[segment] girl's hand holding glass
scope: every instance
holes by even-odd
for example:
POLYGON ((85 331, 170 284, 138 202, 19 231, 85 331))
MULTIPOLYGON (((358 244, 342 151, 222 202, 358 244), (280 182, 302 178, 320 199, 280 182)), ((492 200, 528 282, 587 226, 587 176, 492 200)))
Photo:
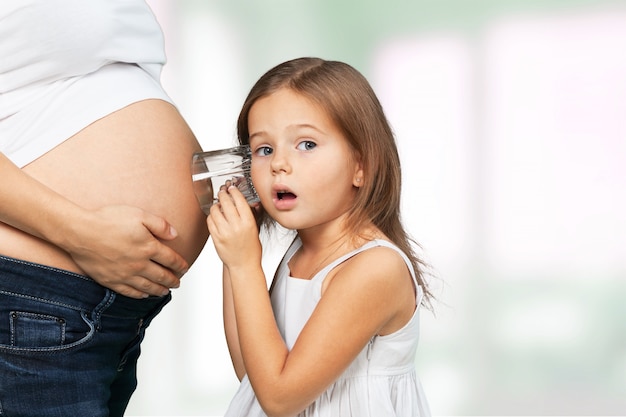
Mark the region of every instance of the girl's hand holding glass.
POLYGON ((217 252, 222 261, 229 269, 251 265, 260 265, 262 252, 255 215, 246 198, 235 185, 231 185, 226 189, 222 188, 218 193, 218 203, 211 206, 207 220, 207 224, 217 252))

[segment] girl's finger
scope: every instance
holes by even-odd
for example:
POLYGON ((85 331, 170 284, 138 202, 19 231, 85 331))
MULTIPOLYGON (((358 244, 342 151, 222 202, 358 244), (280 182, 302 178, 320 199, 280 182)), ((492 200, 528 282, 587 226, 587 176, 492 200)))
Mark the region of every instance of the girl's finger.
POLYGON ((223 219, 223 214, 222 216, 219 206, 218 208, 219 203, 214 203, 209 210, 209 214, 207 218, 207 225, 211 233, 212 234, 218 231, 217 224, 218 219, 223 219))
POLYGON ((228 193, 232 198, 235 205, 239 210, 243 207, 249 207, 249 205, 243 194, 241 192, 235 185, 231 185, 228 189, 228 193))
POLYGON ((242 192, 235 186, 231 186, 228 190, 232 198, 234 204, 238 212, 239 218, 247 223, 251 222, 256 225, 255 209, 251 208, 248 202, 242 192))
POLYGON ((238 210, 234 202, 231 194, 226 190, 220 190, 218 193, 218 199, 221 209, 223 216, 226 220, 238 217, 239 215, 238 210))

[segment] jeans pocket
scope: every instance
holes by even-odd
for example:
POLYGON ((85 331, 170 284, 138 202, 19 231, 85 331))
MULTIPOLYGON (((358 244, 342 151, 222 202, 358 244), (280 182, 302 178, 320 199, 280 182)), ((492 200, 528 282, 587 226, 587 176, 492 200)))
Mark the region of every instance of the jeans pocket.
POLYGON ((85 312, 71 306, 61 305, 40 300, 27 299, 19 296, 9 296, 0 294, 0 351, 19 353, 47 352, 70 349, 87 341, 93 336, 94 326, 85 312))
POLYGON ((16 347, 25 347, 58 346, 65 344, 65 335, 66 323, 64 318, 45 314, 17 311, 10 312, 10 330, 11 346, 16 347))

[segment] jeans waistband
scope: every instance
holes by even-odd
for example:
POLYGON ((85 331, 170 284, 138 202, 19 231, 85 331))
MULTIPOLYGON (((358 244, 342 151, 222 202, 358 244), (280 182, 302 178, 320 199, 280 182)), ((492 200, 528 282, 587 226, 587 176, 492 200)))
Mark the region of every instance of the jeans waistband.
POLYGON ((146 315, 172 296, 156 297, 152 296, 144 299, 135 299, 124 296, 102 286, 87 276, 47 266, 0 255, 0 292, 6 292, 27 298, 35 298, 88 311, 92 310, 106 298, 110 298, 110 304, 107 308, 105 314, 109 316, 142 317, 146 315))

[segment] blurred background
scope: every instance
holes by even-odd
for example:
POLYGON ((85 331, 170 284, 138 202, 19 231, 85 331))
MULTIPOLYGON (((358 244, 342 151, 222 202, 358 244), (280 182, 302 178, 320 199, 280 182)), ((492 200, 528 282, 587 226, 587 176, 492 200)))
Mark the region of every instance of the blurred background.
MULTIPOLYGON (((148 0, 164 30, 168 60, 162 80, 206 151, 235 145, 235 121, 249 87, 269 68, 292 57, 313 56, 344 61, 359 69, 371 82, 396 133, 403 165, 403 217, 408 230, 423 245, 423 255, 434 267, 433 287, 439 298, 434 315, 423 310, 421 339, 416 364, 434 416, 491 415, 626 415, 626 167, 626 1, 591 0, 148 0)), ((238 385, 227 351, 221 323, 221 266, 210 241, 167 307, 148 330, 139 367, 139 387, 126 414, 133 416, 222 416, 238 385)), ((264 266, 271 277, 287 241, 267 246, 264 266)))

